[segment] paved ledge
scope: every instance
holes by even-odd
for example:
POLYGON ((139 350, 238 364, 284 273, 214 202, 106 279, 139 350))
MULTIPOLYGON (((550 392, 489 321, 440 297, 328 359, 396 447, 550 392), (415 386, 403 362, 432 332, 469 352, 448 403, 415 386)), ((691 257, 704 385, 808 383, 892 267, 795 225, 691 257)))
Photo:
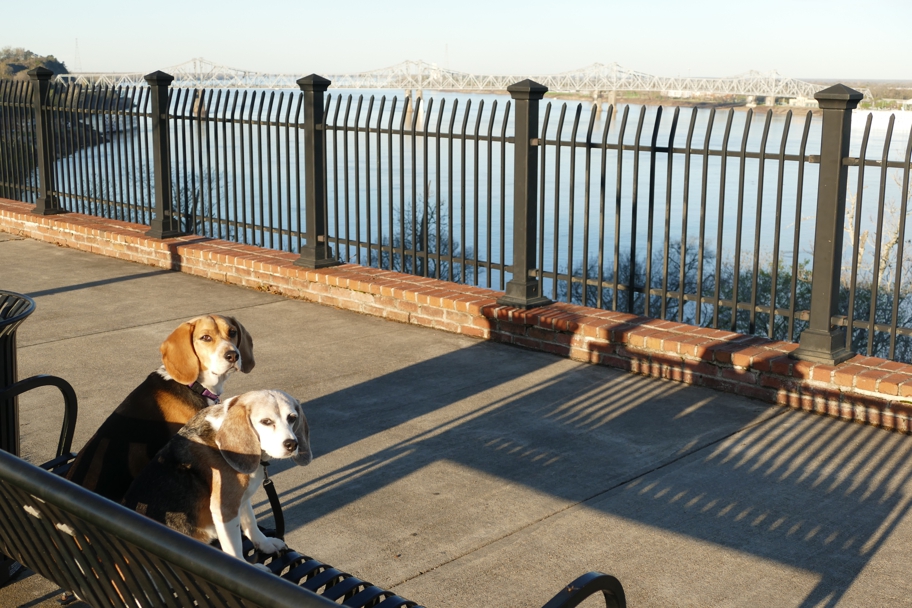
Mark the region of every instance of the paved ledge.
POLYGON ((298 255, 192 235, 162 241, 145 236, 148 226, 72 213, 50 216, 32 215, 32 205, 0 198, 0 230, 46 242, 319 303, 397 321, 556 354, 572 359, 728 392, 768 402, 907 433, 912 432, 912 365, 859 355, 837 366, 797 361, 788 356, 798 345, 667 321, 561 303, 526 311, 496 304, 501 292, 355 265, 346 265, 311 271, 294 265, 298 255))

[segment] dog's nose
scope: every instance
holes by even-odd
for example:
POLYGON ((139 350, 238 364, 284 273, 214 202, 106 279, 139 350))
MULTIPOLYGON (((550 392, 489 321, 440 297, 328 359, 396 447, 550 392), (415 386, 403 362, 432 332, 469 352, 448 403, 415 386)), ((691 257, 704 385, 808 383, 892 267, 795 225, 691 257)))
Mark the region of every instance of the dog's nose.
POLYGON ((237 350, 232 349, 227 351, 225 355, 226 360, 227 360, 231 363, 236 363, 239 357, 239 354, 237 350))
POLYGON ((296 440, 292 439, 288 439, 283 442, 284 447, 286 448, 288 452, 292 452, 296 449, 298 444, 296 440))

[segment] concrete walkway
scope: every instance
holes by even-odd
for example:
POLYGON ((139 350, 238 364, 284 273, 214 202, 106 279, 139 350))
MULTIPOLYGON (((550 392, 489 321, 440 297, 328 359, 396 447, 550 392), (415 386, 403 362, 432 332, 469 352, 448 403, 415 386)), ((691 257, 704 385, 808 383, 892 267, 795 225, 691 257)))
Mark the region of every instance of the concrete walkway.
MULTIPOLYGON (((20 378, 43 372, 64 377, 73 384, 81 401, 75 446, 81 446, 105 417, 159 362, 158 345, 178 323, 196 315, 213 312, 235 315, 255 336, 256 370, 230 379, 226 395, 261 388, 282 388, 302 400, 311 426, 315 460, 308 468, 275 465, 274 478, 285 507, 289 545, 429 607, 540 606, 575 576, 598 569, 621 579, 631 606, 912 606, 912 514, 912 439, 898 434, 770 406, 735 396, 636 376, 529 351, 378 319, 0 234, 0 288, 32 295, 38 309, 18 330, 20 378)), ((23 453, 35 463, 50 458, 59 430, 59 397, 50 389, 21 398, 23 453)), ((0 606, 54 606, 55 586, 32 574, 0 592, 0 606)), ((261 492, 255 509, 265 517, 270 511, 261 492)))

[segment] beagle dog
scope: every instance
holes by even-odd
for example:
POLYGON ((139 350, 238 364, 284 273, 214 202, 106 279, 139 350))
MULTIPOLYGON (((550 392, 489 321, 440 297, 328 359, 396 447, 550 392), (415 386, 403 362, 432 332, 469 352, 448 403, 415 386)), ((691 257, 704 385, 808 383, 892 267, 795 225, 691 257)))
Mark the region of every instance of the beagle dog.
POLYGON ((276 390, 261 390, 246 393, 199 412, 171 439, 142 472, 126 494, 123 505, 207 544, 217 539, 225 552, 242 560, 242 533, 248 537, 257 549, 265 553, 276 553, 287 546, 281 539, 266 537, 258 528, 250 500, 265 478, 262 458, 292 458, 297 465, 306 466, 312 461, 308 424, 298 401, 286 393, 276 390))
POLYGON ((188 320, 175 329, 161 345, 162 367, 148 376, 111 414, 77 455, 66 475, 73 482, 119 503, 135 478, 162 447, 199 411, 218 402, 225 382, 236 369, 248 374, 255 366, 252 338, 242 325, 231 316, 207 315, 188 320))

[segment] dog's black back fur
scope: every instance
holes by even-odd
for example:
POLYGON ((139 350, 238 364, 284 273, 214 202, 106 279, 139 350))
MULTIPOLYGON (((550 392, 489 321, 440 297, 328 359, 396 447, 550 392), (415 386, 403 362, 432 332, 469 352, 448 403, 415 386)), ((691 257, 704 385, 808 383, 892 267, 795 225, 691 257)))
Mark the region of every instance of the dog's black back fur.
POLYGON ((152 372, 104 422, 79 453, 67 474, 67 478, 80 485, 116 502, 120 502, 135 478, 156 454, 180 429, 182 425, 168 422, 163 418, 155 400, 171 399, 197 411, 209 406, 207 399, 184 385, 172 379, 166 379, 158 372, 152 372), (119 413, 125 403, 130 403, 130 411, 136 415, 126 416, 119 413), (105 475, 98 475, 103 470, 105 475))

